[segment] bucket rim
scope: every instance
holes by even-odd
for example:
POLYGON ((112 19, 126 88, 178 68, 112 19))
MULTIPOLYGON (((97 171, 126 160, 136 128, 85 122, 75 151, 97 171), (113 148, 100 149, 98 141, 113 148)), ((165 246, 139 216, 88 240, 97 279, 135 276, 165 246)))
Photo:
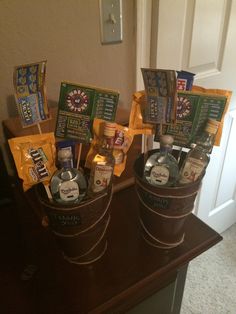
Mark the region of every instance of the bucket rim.
POLYGON ((78 209, 91 204, 103 198, 107 197, 112 193, 113 189, 112 185, 106 192, 105 192, 93 197, 82 200, 80 203, 72 203, 68 204, 64 203, 59 203, 53 200, 50 200, 43 196, 41 192, 42 188, 42 185, 37 185, 35 189, 36 193, 37 196, 41 204, 51 209, 60 210, 62 211, 66 209, 67 210, 71 210, 71 211, 75 210, 79 210, 78 209))

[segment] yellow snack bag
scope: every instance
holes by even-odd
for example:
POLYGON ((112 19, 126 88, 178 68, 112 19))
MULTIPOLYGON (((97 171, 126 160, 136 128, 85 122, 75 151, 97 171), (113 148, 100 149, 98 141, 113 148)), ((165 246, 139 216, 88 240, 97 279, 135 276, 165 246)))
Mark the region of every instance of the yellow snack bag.
POLYGON ((48 185, 52 175, 56 171, 55 160, 55 155, 56 151, 55 146, 55 140, 54 133, 44 133, 46 134, 41 134, 19 137, 13 138, 8 141, 14 160, 19 178, 23 179, 23 190, 26 191, 34 185, 40 182, 46 185, 48 185))
POLYGON ((134 92, 130 115, 129 122, 129 128, 132 129, 134 135, 139 134, 141 134, 150 135, 154 133, 154 128, 152 124, 143 123, 142 110, 142 108, 145 104, 145 95, 144 91, 140 91, 135 93, 134 92))
MULTIPOLYGON (((127 127, 120 125, 116 124, 116 132, 114 140, 114 146, 113 155, 115 159, 114 175, 120 176, 125 169, 126 162, 127 158, 127 153, 132 143, 133 139, 133 130, 127 127)), ((100 139, 103 133, 104 120, 99 119, 95 118, 93 125, 94 138, 92 141, 91 146, 86 158, 85 167, 91 169, 91 165, 94 157, 98 152, 100 139)))

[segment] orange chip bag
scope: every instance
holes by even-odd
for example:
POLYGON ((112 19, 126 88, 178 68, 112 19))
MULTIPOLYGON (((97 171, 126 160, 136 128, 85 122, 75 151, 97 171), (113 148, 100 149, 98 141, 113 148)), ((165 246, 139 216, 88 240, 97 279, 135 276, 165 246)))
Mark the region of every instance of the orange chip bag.
MULTIPOLYGON (((125 169, 126 162, 127 158, 127 153, 132 143, 133 139, 133 132, 130 128, 120 125, 116 124, 116 129, 114 141, 114 146, 113 155, 115 159, 114 175, 120 176, 125 169)), ((98 152, 99 143, 104 125, 104 120, 98 119, 95 118, 93 124, 94 138, 91 144, 90 150, 87 155, 85 166, 90 169, 92 162, 93 158, 98 152)))
POLYGON ((19 137, 13 138, 8 141, 14 160, 19 178, 23 179, 23 190, 26 191, 34 185, 42 181, 45 185, 49 184, 51 177, 56 170, 55 163, 55 140, 54 133, 44 133, 46 134, 41 134, 19 137))
POLYGON ((153 125, 151 124, 143 123, 142 111, 142 106, 145 102, 145 95, 143 91, 138 92, 134 93, 133 98, 130 115, 129 122, 129 128, 133 129, 133 134, 135 135, 137 134, 141 134, 150 135, 154 133, 153 125))

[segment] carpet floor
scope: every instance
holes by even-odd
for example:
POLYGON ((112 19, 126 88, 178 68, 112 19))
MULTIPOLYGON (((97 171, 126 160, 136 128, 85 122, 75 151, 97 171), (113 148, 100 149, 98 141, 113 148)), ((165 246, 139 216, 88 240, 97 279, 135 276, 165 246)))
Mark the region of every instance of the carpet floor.
POLYGON ((199 256, 190 263, 187 276, 184 295, 182 305, 181 314, 236 314, 236 223, 222 234, 223 240, 208 251, 199 256))

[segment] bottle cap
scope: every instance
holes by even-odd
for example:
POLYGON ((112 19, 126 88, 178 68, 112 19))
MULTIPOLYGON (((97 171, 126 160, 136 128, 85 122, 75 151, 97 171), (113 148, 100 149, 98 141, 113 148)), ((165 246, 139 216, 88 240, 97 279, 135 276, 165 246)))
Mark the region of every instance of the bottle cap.
POLYGON ((67 160, 72 158, 72 152, 68 149, 60 149, 58 152, 58 160, 67 160))
POLYGON ((160 140, 161 144, 166 145, 172 145, 174 141, 174 138, 170 135, 162 135, 160 138, 160 140))
POLYGON ((208 119, 207 122, 205 129, 205 131, 212 134, 216 134, 218 130, 220 123, 220 122, 213 119, 208 119))
POLYGON ((114 137, 115 135, 116 127, 116 123, 106 122, 105 121, 104 130, 104 135, 108 137, 114 137))

